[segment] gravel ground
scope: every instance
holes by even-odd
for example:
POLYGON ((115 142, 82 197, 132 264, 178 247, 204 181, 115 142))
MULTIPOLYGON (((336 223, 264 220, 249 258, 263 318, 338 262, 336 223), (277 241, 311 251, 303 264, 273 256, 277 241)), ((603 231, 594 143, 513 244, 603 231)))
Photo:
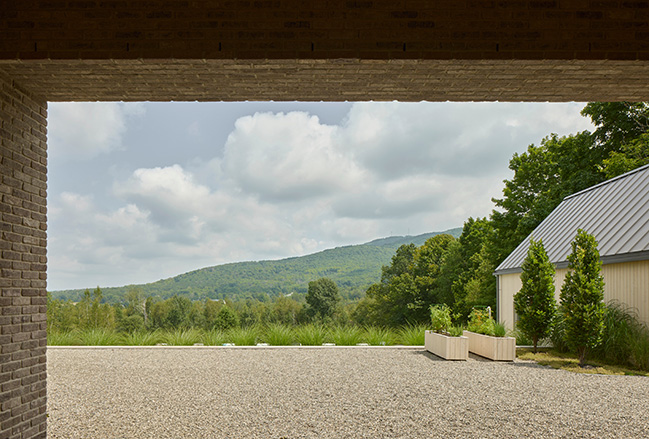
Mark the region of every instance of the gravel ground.
POLYGON ((446 362, 418 348, 157 348, 53 348, 48 350, 48 438, 444 438, 451 437, 474 438, 540 438, 569 437, 596 438, 649 438, 649 377, 607 376, 575 374, 539 366, 532 362, 495 363, 475 357, 466 362, 446 362))

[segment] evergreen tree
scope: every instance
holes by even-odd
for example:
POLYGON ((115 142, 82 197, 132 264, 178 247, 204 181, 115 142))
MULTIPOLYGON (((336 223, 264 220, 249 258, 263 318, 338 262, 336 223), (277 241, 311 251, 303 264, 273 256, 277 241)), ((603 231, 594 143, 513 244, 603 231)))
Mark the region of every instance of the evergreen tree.
POLYGON ((536 353, 539 339, 547 337, 550 333, 556 310, 554 278, 555 271, 540 240, 536 242, 531 239, 526 259, 523 263, 521 276, 522 288, 514 297, 514 308, 519 317, 517 326, 524 334, 533 340, 534 353, 536 353))
POLYGON ((601 263, 595 238, 580 228, 572 244, 572 253, 568 256, 569 268, 560 295, 566 341, 569 347, 578 354, 580 366, 584 366, 588 351, 599 344, 601 340, 604 322, 605 306, 603 302, 604 281, 600 273, 601 269, 601 263))

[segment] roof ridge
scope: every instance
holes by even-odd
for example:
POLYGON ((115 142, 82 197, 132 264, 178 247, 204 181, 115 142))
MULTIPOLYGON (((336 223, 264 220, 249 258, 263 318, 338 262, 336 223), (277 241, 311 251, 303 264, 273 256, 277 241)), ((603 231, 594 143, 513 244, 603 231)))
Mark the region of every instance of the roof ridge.
POLYGON ((590 191, 594 190, 606 185, 627 177, 633 174, 649 169, 649 164, 641 166, 630 171, 605 181, 572 194, 565 197, 564 200, 568 200, 569 199, 590 191))
MULTIPOLYGON (((543 240, 549 259, 554 263, 565 261, 571 250, 570 245, 578 228, 582 228, 595 236, 599 243, 600 255, 605 264, 616 260, 630 261, 636 258, 649 259, 649 164, 648 164, 567 197, 534 229, 530 235, 543 240)), ((497 274, 516 269, 520 269, 529 245, 529 235, 495 268, 497 274)))

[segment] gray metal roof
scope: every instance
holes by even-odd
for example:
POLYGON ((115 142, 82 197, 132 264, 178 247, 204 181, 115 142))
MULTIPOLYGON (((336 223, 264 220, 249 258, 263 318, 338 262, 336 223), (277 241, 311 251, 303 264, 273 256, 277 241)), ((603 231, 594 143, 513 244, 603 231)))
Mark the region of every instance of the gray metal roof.
POLYGON ((530 235, 496 268, 495 274, 518 273, 527 254, 530 237, 536 240, 541 239, 551 262, 559 268, 567 267, 567 257, 571 250, 571 242, 580 228, 595 236, 603 263, 610 263, 649 259, 649 164, 581 191, 565 198, 546 219, 542 221, 530 235))

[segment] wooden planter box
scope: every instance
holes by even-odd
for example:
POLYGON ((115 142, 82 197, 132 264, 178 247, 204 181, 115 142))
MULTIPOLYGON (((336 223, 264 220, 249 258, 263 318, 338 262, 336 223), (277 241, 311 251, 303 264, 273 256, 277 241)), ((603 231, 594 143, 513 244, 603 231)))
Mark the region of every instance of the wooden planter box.
POLYGON ((469 343, 468 338, 464 336, 458 337, 452 337, 430 331, 425 331, 425 349, 430 352, 438 356, 448 360, 462 360, 466 361, 468 359, 469 343))
POLYGON ((468 338, 469 346, 469 351, 477 355, 496 361, 514 361, 516 354, 516 339, 512 337, 495 337, 476 333, 468 331, 464 331, 463 334, 468 338))

